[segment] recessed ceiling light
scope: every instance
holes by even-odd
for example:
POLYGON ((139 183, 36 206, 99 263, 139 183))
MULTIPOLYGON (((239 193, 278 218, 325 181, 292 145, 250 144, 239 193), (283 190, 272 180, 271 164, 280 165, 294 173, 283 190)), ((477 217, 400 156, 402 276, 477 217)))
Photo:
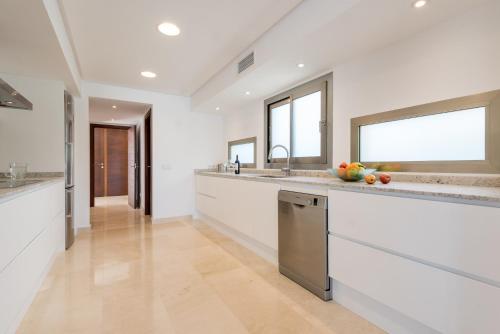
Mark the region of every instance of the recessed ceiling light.
POLYGON ((7 104, 13 104, 13 102, 11 101, 6 101, 7 104))
POLYGON ((172 23, 166 22, 159 24, 158 26, 158 30, 162 33, 168 36, 177 36, 180 34, 180 30, 178 26, 172 23))
POLYGON ((245 93, 246 95, 250 95, 252 93, 250 91, 246 91, 245 93))
POLYGON ((305 64, 304 63, 300 63, 296 65, 298 66, 297 67, 301 68, 305 67, 305 64))
POLYGON ((148 71, 144 71, 142 73, 141 71, 141 75, 144 77, 149 78, 154 78, 156 77, 156 73, 148 71))
POLYGON ((218 111, 220 110, 220 107, 216 107, 215 110, 218 111))
POLYGON ((12 96, 16 96, 18 93, 15 91, 11 93, 12 96))
POLYGON ((420 8, 424 7, 427 3, 427 0, 418 0, 413 3, 413 6, 416 8, 420 8))
POLYGON ((115 109, 118 107, 115 105, 113 105, 112 108, 115 109))

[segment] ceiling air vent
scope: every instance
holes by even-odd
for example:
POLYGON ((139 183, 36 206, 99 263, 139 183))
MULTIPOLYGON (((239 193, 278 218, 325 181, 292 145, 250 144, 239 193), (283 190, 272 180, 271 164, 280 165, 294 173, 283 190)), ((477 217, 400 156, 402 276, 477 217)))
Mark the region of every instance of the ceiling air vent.
POLYGON ((241 73, 254 64, 254 52, 251 52, 251 53, 241 60, 238 64, 238 73, 241 73))

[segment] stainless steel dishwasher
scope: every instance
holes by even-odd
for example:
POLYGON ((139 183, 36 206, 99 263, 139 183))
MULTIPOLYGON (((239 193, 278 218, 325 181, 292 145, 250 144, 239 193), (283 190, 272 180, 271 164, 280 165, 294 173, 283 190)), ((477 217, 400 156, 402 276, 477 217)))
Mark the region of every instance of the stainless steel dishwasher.
POLYGON ((278 248, 279 268, 280 272, 324 300, 332 300, 331 281, 328 275, 328 254, 327 197, 287 191, 280 191, 278 198, 278 213, 279 241, 278 248))

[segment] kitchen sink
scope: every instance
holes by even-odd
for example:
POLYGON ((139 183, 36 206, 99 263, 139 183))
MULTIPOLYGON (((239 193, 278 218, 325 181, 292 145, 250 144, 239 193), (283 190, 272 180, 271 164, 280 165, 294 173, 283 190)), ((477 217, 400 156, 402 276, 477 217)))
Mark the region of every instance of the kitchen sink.
POLYGON ((0 189, 3 189, 16 188, 36 183, 41 182, 40 180, 18 180, 14 181, 10 180, 0 180, 0 189))

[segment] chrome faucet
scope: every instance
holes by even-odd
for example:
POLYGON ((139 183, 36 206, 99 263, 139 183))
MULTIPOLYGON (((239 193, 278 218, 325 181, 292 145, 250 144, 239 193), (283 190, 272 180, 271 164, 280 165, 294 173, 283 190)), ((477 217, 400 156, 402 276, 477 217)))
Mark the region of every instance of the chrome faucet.
POLYGON ((281 171, 285 173, 286 176, 290 176, 291 172, 290 163, 290 155, 289 151, 285 146, 281 145, 274 145, 271 149, 268 156, 268 160, 271 160, 272 158, 273 152, 276 148, 280 148, 284 149, 287 155, 287 167, 282 168, 281 171))

